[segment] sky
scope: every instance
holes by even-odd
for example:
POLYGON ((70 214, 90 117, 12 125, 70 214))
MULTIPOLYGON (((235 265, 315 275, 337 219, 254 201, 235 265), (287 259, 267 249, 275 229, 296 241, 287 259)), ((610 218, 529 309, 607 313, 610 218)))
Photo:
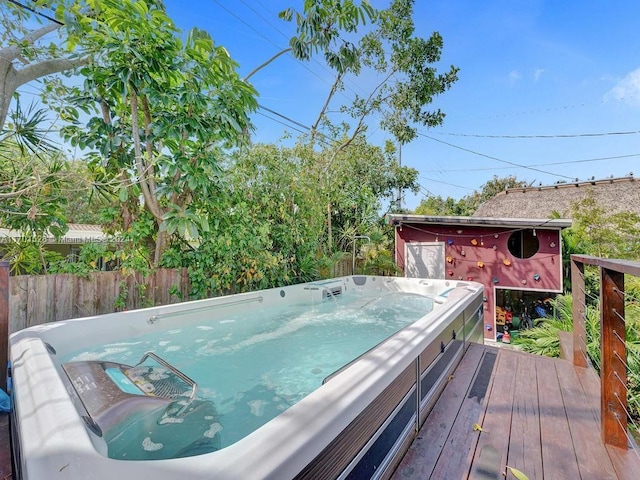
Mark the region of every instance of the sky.
MULTIPOLYGON (((533 185, 627 176, 632 172, 640 177, 640 4, 637 0, 603 1, 587 0, 415 0, 416 35, 427 38, 436 30, 444 37, 444 50, 438 66, 443 70, 452 65, 459 67, 459 80, 432 104, 447 114, 443 124, 435 128, 419 127, 420 136, 401 150, 401 163, 419 170, 420 194, 405 193, 403 206, 413 210, 426 195, 460 198, 477 190, 490 178, 512 175, 533 185)), ((170 15, 182 30, 195 26, 209 31, 216 42, 226 47, 244 75, 286 46, 294 26, 279 19, 277 13, 288 6, 300 8, 302 1, 266 0, 165 0, 170 15)), ((250 79, 259 92, 259 104, 308 127, 314 123, 334 77, 320 61, 303 63, 286 54, 250 79)), ((303 128, 261 109, 254 116, 256 142, 278 142, 285 130, 295 135, 303 128)), ((336 99, 341 103, 366 90, 367 79, 348 78, 344 94, 336 99)), ((370 119, 368 133, 370 142, 381 145, 391 137, 377 127, 377 119, 370 119)), ((388 1, 370 0, 375 7, 384 8, 388 1)))
MULTIPOLYGON (((447 114, 441 127, 418 127, 419 137, 401 148, 400 162, 419 171, 420 193, 404 192, 402 206, 414 210, 423 198, 433 195, 458 199, 475 191, 492 178, 512 175, 534 186, 615 177, 640 176, 640 0, 415 0, 416 35, 427 38, 436 30, 445 38, 442 59, 436 66, 443 72, 453 65, 459 68, 458 80, 450 90, 434 99, 433 106, 447 114)), ((164 0, 171 19, 185 32, 194 26, 208 31, 216 43, 225 47, 238 64, 242 77, 287 46, 294 29, 293 25, 278 18, 278 12, 290 6, 300 9, 304 0, 164 0)), ((302 63, 286 53, 251 78, 261 107, 252 117, 255 128, 253 142, 286 143, 294 140, 283 140, 285 132, 295 136, 314 123, 335 78, 320 59, 302 63)), ((366 73, 362 78, 347 77, 345 91, 336 96, 329 110, 337 110, 342 103, 350 103, 356 92, 366 96, 375 79, 366 73)), ((369 119, 368 142, 382 146, 391 136, 379 128, 377 118, 369 119)), ((369 0, 374 7, 385 8, 388 0, 369 0)))

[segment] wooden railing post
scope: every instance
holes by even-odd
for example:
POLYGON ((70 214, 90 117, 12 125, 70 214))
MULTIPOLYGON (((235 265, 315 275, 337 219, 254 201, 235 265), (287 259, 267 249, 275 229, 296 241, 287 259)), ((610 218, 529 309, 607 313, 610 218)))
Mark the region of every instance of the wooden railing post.
POLYGON ((0 260, 0 388, 7 391, 7 373, 8 351, 9 317, 9 267, 10 265, 8 261, 0 260))
POLYGON ((580 367, 587 367, 587 353, 586 338, 585 317, 586 313, 585 304, 584 263, 577 261, 572 255, 571 260, 572 307, 573 329, 573 365, 580 367))
POLYGON ((601 290, 601 405, 602 436, 604 443, 622 448, 627 448, 627 396, 626 387, 627 383, 626 360, 625 329, 624 313, 625 309, 624 294, 624 274, 601 266, 600 270, 601 290))

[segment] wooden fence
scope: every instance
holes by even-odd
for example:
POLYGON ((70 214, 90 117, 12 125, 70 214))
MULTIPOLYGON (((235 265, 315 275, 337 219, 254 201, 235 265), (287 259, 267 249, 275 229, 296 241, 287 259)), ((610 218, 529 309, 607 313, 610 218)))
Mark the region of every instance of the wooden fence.
POLYGON ((22 275, 9 277, 9 334, 31 326, 56 321, 166 304, 176 303, 187 299, 189 288, 188 272, 184 269, 159 269, 153 274, 143 277, 140 273, 124 277, 120 271, 91 273, 86 277, 69 274, 47 275, 22 275))

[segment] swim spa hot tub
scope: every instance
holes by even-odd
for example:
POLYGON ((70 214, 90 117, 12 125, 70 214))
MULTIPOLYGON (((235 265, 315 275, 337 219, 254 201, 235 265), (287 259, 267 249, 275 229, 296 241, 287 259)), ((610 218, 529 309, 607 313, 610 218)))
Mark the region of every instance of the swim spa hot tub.
POLYGON ((156 479, 257 479, 388 478, 421 425, 469 342, 483 342, 482 285, 472 282, 364 276, 353 276, 218 298, 47 324, 17 332, 10 339, 14 406, 12 432, 17 479, 100 479, 148 477, 156 479))

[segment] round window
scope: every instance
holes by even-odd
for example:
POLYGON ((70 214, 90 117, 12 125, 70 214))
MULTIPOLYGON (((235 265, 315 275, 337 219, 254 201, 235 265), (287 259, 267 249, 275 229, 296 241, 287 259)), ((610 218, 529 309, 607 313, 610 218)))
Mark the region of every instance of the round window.
POLYGON ((538 252, 539 248, 539 242, 535 230, 529 229, 517 231, 511 234, 508 240, 508 247, 509 251, 514 257, 521 258, 530 258, 538 252))

